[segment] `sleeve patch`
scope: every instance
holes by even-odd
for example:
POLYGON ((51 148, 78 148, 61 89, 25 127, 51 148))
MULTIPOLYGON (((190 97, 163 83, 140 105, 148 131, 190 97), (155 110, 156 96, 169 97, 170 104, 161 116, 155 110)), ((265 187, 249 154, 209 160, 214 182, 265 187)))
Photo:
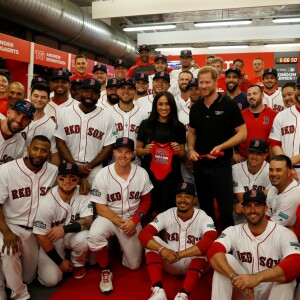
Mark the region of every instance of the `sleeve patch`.
POLYGON ((279 215, 280 217, 286 220, 290 217, 282 212, 280 212, 279 215))
POLYGON ((211 228, 215 229, 215 225, 213 224, 207 224, 208 229, 209 228, 211 228))
POLYGON ((90 194, 97 197, 101 197, 101 192, 100 191, 96 189, 92 189, 90 192, 90 194))
POLYGON ((238 182, 234 181, 233 182, 233 187, 237 187, 238 186, 238 182))
POLYGON ((39 228, 45 229, 46 228, 46 224, 41 221, 37 221, 37 220, 33 222, 33 226, 39 228))
POLYGON ((222 232, 218 238, 222 238, 226 237, 226 234, 222 232))
POLYGON ((295 242, 290 242, 290 245, 293 247, 295 247, 295 249, 299 249, 300 248, 300 244, 295 242))

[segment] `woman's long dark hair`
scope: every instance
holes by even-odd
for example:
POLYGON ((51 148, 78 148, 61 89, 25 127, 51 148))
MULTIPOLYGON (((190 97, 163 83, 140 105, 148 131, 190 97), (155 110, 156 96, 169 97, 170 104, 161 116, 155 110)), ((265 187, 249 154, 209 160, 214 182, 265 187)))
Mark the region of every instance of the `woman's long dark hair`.
POLYGON ((168 100, 168 102, 170 106, 170 113, 168 117, 167 123, 168 123, 172 131, 177 129, 180 127, 180 123, 178 119, 178 113, 176 103, 174 97, 170 92, 167 91, 163 92, 158 92, 154 98, 152 106, 152 110, 148 119, 148 129, 153 132, 155 125, 158 121, 159 117, 159 115, 157 111, 157 103, 159 99, 163 96, 165 96, 168 100))

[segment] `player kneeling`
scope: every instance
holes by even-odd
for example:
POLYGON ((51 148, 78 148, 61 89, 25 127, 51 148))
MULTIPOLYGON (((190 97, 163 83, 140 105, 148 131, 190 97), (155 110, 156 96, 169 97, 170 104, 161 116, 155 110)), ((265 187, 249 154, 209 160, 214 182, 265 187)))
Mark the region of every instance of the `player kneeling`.
POLYGON ((167 299, 162 283, 162 267, 169 273, 177 275, 185 275, 185 279, 181 289, 176 296, 174 300, 187 300, 190 293, 201 276, 208 268, 208 264, 207 259, 204 255, 209 247, 217 237, 217 235, 213 221, 211 217, 207 216, 205 212, 195 207, 196 199, 194 186, 189 183, 182 183, 177 187, 176 202, 176 207, 170 209, 158 215, 154 221, 146 226, 139 234, 139 238, 142 245, 146 248, 146 259, 150 278, 152 286, 152 294, 149 300, 167 300, 167 299), (158 233, 163 230, 166 230, 166 237, 167 243, 158 237, 158 233))
POLYGON ((90 200, 90 196, 80 195, 77 186, 79 181, 77 165, 69 163, 63 163, 59 166, 57 180, 57 186, 51 189, 40 203, 33 226, 33 231, 36 235, 40 248, 38 264, 38 278, 41 283, 46 286, 55 286, 62 278, 64 272, 73 272, 74 278, 79 279, 84 277, 86 273, 85 264, 87 260, 89 250, 87 242, 88 229, 89 229, 93 220, 93 209, 90 200), (65 249, 71 249, 70 260, 65 257, 65 249))
POLYGON ((296 283, 295 278, 299 277, 300 273, 300 246, 294 233, 290 230, 278 224, 267 220, 265 214, 268 208, 266 204, 266 197, 264 193, 253 189, 244 193, 242 202, 244 213, 247 223, 229 227, 223 231, 219 238, 214 242, 208 251, 207 256, 210 260, 211 265, 215 271, 213 276, 212 291, 212 300, 228 300, 232 299, 263 300, 272 299, 289 300, 293 300, 296 283))
POLYGON ((138 239, 138 234, 141 229, 140 218, 148 212, 151 199, 150 192, 153 186, 146 171, 142 168, 131 163, 134 156, 134 140, 124 137, 117 139, 114 148, 115 163, 112 164, 100 170, 96 176, 91 189, 92 200, 96 205, 96 209, 98 216, 92 224, 88 238, 88 244, 102 270, 101 274, 100 289, 103 293, 109 293, 113 291, 112 278, 112 274, 108 258, 108 243, 107 239, 112 236, 116 236, 120 244, 123 254, 122 264, 126 267, 132 270, 138 269, 142 260, 143 249, 138 239))

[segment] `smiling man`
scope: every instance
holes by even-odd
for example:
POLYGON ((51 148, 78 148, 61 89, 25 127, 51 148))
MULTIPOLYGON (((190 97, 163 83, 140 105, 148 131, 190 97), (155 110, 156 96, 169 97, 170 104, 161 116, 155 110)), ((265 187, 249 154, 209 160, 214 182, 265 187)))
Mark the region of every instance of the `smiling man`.
POLYGON ((91 73, 88 73, 88 62, 86 57, 82 54, 78 54, 75 58, 75 63, 76 73, 70 77, 70 81, 72 81, 76 79, 82 79, 94 77, 93 76, 91 73))

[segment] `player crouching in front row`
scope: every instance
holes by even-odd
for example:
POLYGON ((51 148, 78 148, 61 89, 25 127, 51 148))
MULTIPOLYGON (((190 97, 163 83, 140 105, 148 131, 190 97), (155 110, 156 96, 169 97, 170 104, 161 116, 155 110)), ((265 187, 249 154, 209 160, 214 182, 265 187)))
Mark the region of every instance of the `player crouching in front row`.
POLYGON ((212 300, 218 300, 245 299, 250 300, 254 299, 265 300, 270 299, 293 300, 296 283, 295 278, 299 277, 300 273, 300 246, 294 233, 290 230, 280 225, 266 219, 265 214, 268 208, 266 204, 266 197, 263 192, 254 189, 244 193, 243 198, 244 215, 248 223, 246 223, 230 227, 224 230, 220 236, 212 245, 208 251, 207 256, 210 260, 211 265, 215 271, 213 276, 212 291, 212 300), (232 251, 233 254, 227 254, 232 251))
POLYGON ((167 299, 162 283, 162 267, 169 273, 177 275, 185 275, 183 286, 176 296, 174 300, 187 300, 190 293, 201 276, 208 268, 208 264, 207 259, 204 255, 209 247, 217 237, 217 235, 213 221, 204 211, 195 207, 196 201, 195 190, 193 185, 189 183, 183 183, 177 186, 176 197, 176 207, 170 209, 160 214, 140 232, 139 237, 141 243, 146 249, 146 259, 150 278, 152 286, 152 294, 149 300, 167 300, 167 299), (163 230, 166 230, 166 235, 167 243, 158 237, 158 233, 163 230))
POLYGON ((59 166, 57 180, 57 186, 51 189, 40 204, 33 225, 33 233, 36 234, 37 240, 40 246, 38 265, 38 279, 44 285, 49 287, 54 286, 62 279, 63 272, 73 272, 74 278, 79 279, 84 277, 86 273, 85 265, 89 251, 87 241, 88 230, 93 220, 93 209, 90 200, 90 196, 80 195, 77 187, 79 180, 78 166, 70 163, 63 163, 59 166), (64 249, 71 249, 70 257, 71 261, 66 258, 64 249))

